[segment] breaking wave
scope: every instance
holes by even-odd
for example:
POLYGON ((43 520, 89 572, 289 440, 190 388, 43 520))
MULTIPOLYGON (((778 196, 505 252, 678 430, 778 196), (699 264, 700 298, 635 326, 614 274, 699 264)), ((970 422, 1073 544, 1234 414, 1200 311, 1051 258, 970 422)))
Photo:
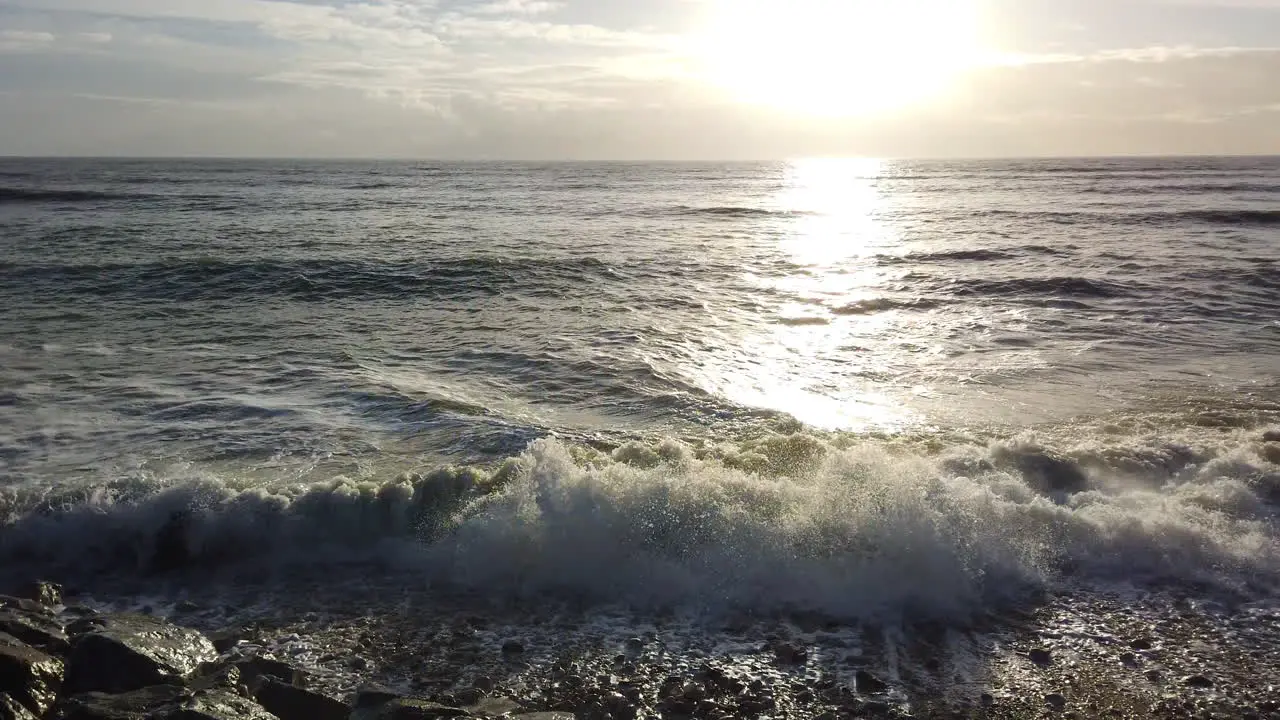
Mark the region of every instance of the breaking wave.
POLYGON ((524 453, 493 467, 448 467, 379 481, 338 478, 317 485, 246 488, 212 475, 115 482, 107 486, 33 495, 10 488, 0 491, 0 511, 8 517, 0 535, 0 574, 36 571, 72 582, 172 574, 202 581, 308 568, 331 575, 342 563, 357 562, 362 572, 404 573, 439 586, 513 597, 558 596, 585 602, 812 611, 849 619, 894 614, 959 619, 1066 582, 1199 583, 1237 593, 1272 592, 1280 579, 1280 554, 1274 533, 1280 494, 1280 445, 1234 433, 1232 441, 1201 445, 1151 440, 1052 449, 1027 438, 984 444, 857 440, 800 435, 770 435, 737 444, 693 445, 667 440, 599 450, 551 439, 535 440, 524 453))

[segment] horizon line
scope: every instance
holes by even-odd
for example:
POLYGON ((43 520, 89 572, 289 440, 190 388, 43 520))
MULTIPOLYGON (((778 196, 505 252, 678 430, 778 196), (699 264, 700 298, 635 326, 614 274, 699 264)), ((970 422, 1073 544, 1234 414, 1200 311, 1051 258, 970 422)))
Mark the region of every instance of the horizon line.
POLYGON ((424 162, 449 163, 572 164, 606 163, 611 164, 689 164, 734 163, 748 164, 790 162, 806 160, 833 160, 898 162, 962 161, 1001 160, 1006 161, 1031 160, 1190 159, 1279 158, 1280 152, 1255 153, 1133 153, 1129 154, 1033 155, 880 156, 866 155, 799 155, 783 157, 748 159, 700 158, 673 159, 599 158, 590 159, 572 158, 512 158, 490 157, 461 158, 359 155, 341 156, 231 155, 99 155, 45 154, 36 155, 0 154, 0 161, 29 160, 162 161, 282 161, 305 162, 424 162))

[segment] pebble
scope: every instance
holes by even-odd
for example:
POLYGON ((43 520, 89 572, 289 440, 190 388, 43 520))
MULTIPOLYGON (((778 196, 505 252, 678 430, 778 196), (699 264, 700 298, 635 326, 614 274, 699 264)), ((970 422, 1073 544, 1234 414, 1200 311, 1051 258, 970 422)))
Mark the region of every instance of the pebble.
POLYGON ((1056 709, 1061 709, 1065 707, 1067 703, 1065 696, 1060 693, 1051 693, 1053 694, 1046 695, 1044 699, 1046 704, 1056 709))
POLYGON ((1206 689, 1214 687, 1214 681, 1203 675, 1193 675, 1185 678, 1184 677, 1183 684, 1189 687, 1206 689))
POLYGON ((1049 666, 1053 664, 1053 657, 1049 650, 1042 648, 1037 648, 1031 650, 1028 654, 1028 658, 1034 663, 1041 666, 1049 666))

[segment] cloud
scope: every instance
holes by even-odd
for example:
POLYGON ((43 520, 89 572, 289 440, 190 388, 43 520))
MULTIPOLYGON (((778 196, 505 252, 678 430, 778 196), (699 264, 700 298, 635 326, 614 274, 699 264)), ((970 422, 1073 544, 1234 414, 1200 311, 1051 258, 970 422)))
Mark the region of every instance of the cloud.
POLYGON ((0 52, 26 52, 45 48, 54 42, 57 38, 52 34, 47 32, 20 30, 1 30, 0 35, 0 52))
POLYGON ((564 8, 565 2, 552 2, 545 0, 501 0, 482 5, 476 8, 474 12, 481 15, 534 15, 551 13, 564 8))

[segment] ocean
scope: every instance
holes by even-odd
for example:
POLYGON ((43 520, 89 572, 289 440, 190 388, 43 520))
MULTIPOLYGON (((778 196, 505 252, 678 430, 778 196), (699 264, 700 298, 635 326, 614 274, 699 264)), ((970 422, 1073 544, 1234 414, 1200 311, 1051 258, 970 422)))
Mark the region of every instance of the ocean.
POLYGON ((298 582, 332 600, 414 590, 528 607, 570 602, 580 613, 626 612, 632 628, 664 613, 814 613, 846 623, 919 619, 961 625, 985 613, 1036 606, 1048 595, 1175 589, 1194 598, 1272 599, 1280 570, 1280 158, 941 161, 812 160, 748 164, 642 164, 0 159, 0 576, 54 578, 102 601, 164 603, 250 589, 257 600, 298 582))

